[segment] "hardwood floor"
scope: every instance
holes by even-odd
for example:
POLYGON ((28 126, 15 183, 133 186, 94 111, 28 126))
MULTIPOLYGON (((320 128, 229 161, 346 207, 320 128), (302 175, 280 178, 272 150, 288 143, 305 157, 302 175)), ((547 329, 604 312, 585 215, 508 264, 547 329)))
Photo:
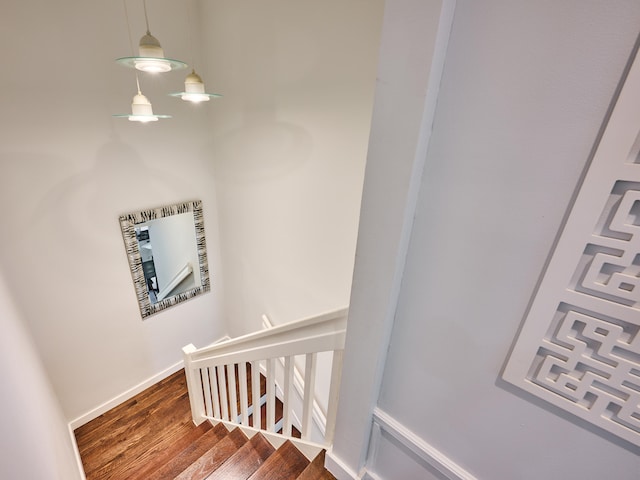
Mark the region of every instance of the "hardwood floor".
POLYGON ((323 468, 324 452, 311 463, 288 441, 276 450, 258 433, 250 439, 238 428, 230 432, 221 424, 213 427, 208 421, 195 428, 192 421, 184 371, 180 370, 126 402, 75 430, 75 434, 87 480, 179 479, 183 480, 212 479, 262 479, 283 480, 302 478, 309 480, 335 478, 323 468))

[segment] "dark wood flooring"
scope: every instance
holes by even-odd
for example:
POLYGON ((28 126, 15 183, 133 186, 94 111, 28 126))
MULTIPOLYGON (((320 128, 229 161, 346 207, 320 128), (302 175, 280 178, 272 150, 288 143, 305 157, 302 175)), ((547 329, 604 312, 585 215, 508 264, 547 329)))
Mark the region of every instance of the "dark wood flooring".
POLYGON ((75 430, 75 434, 87 480, 130 480, 169 479, 192 480, 217 479, 286 480, 300 478, 306 480, 335 479, 324 467, 324 451, 311 464, 291 442, 286 442, 276 451, 260 433, 250 439, 239 429, 229 430, 221 424, 214 427, 207 421, 196 428, 192 423, 184 370, 180 370, 136 396, 75 430))

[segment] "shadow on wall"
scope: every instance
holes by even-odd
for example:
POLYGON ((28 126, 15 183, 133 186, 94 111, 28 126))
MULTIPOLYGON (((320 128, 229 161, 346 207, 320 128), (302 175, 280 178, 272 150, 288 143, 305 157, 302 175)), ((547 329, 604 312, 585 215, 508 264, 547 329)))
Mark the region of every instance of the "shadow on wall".
POLYGON ((312 138, 308 131, 297 125, 275 119, 273 113, 263 115, 253 115, 249 121, 240 126, 218 134, 213 142, 209 143, 205 152, 205 156, 212 159, 212 167, 216 179, 228 184, 252 184, 281 177, 298 168, 309 159, 313 146, 312 138))
POLYGON ((63 300, 59 298, 63 284, 67 291, 80 295, 84 292, 97 298, 112 295, 114 287, 113 280, 119 271, 106 267, 106 262, 122 262, 128 273, 118 216, 139 207, 151 207, 174 196, 174 192, 189 191, 189 186, 180 184, 180 176, 151 167, 136 150, 112 133, 110 138, 96 150, 94 163, 87 162, 84 170, 74 159, 29 152, 4 153, 2 157, 3 173, 0 183, 0 200, 5 205, 11 205, 3 217, 3 231, 0 237, 4 248, 0 252, 0 268, 11 281, 10 286, 19 306, 25 306, 36 291, 40 302, 52 301, 51 307, 63 300))

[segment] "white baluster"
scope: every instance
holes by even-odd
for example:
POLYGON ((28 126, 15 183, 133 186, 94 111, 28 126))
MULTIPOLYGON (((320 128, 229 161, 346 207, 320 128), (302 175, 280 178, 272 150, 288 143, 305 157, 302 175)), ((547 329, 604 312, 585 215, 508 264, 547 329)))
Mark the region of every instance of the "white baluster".
POLYGON ((317 357, 317 353, 306 354, 304 389, 303 410, 302 429, 302 440, 310 440, 311 430, 312 413, 315 391, 316 363, 317 357))
POLYGON ((248 403, 247 380, 247 362, 240 362, 238 365, 239 378, 240 386, 240 395, 241 417, 242 415, 241 422, 244 425, 248 425, 248 403))
POLYGON ((267 431, 275 431, 274 426, 275 428, 275 358, 267 359, 266 371, 267 369, 267 383, 266 394, 267 392, 266 427, 267 431))
POLYGON ((218 380, 221 408, 221 419, 228 421, 229 419, 228 405, 227 386, 225 371, 225 366, 220 364, 217 368, 218 374, 218 380))
POLYGON ((212 394, 212 398, 213 402, 214 412, 213 417, 219 419, 221 418, 220 399, 218 384, 218 381, 216 373, 216 367, 209 367, 209 376, 211 380, 212 394))
POLYGON ((291 403, 291 396, 293 385, 294 367, 293 369, 294 359, 292 356, 285 357, 284 376, 283 421, 283 429, 282 433, 285 435, 291 435, 292 427, 292 412, 293 406, 291 403))
POLYGON ((325 430, 325 444, 332 444, 335 431, 339 393, 343 361, 343 350, 337 350, 333 352, 331 376, 327 410, 325 430))
POLYGON ((236 378, 235 365, 235 364, 228 365, 228 381, 229 385, 230 407, 230 418, 232 422, 237 422, 238 413, 237 406, 236 378))
POLYGON ((261 397, 260 388, 260 375, 259 362, 254 360, 251 364, 252 388, 252 394, 253 400, 252 404, 253 408, 253 428, 261 428, 261 418, 260 401, 261 397))
POLYGON ((202 378, 203 385, 203 389, 205 405, 205 411, 206 415, 211 416, 213 411, 212 407, 211 392, 209 373, 209 368, 202 368, 200 370, 202 378))

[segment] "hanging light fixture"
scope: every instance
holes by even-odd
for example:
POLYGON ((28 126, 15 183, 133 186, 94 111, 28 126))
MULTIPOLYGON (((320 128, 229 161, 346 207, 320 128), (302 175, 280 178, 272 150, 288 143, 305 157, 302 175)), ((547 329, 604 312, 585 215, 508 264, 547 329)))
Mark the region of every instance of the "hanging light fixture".
MULTIPOLYGON (((211 93, 206 93, 203 80, 196 72, 194 67, 191 73, 187 75, 184 82, 185 88, 183 92, 171 93, 168 95, 175 97, 179 97, 183 100, 194 103, 198 103, 208 101, 212 98, 217 98, 222 96, 221 94, 211 93)), ((191 34, 192 31, 191 26, 190 9, 187 1, 187 29, 189 42, 192 54, 192 57, 194 55, 193 40, 191 34)), ((196 63, 193 60, 192 64, 196 63)))
POLYGON ((183 100, 197 103, 210 100, 212 98, 220 97, 223 95, 218 94, 206 93, 205 91, 204 84, 200 76, 196 73, 194 68, 191 74, 187 75, 184 83, 185 85, 185 92, 171 93, 170 96, 179 97, 183 100))
POLYGON ((142 94, 140 87, 138 78, 136 73, 137 94, 133 98, 131 107, 132 109, 132 114, 114 114, 113 117, 128 118, 128 120, 144 123, 158 121, 159 119, 170 118, 172 117, 169 115, 159 115, 153 114, 152 106, 146 96, 142 94))
POLYGON ((181 61, 164 57, 164 52, 158 39, 151 34, 149 24, 146 5, 146 0, 143 0, 143 4, 146 26, 146 34, 141 37, 139 44, 139 56, 124 57, 116 59, 116 62, 122 65, 134 68, 138 70, 150 73, 159 73, 186 68, 187 64, 181 61))
MULTIPOLYGON (((152 106, 146 96, 142 94, 139 80, 137 71, 135 74, 137 90, 137 94, 133 98, 131 106, 132 114, 114 114, 113 117, 123 118, 127 118, 128 120, 142 123, 155 122, 162 118, 171 118, 171 115, 158 115, 153 113, 152 106)), ((133 51, 133 42, 131 36, 130 25, 126 0, 123 0, 131 50, 133 51)), ((145 18, 146 16, 146 5, 145 7, 145 18)), ((136 57, 128 57, 132 59, 136 57)))

